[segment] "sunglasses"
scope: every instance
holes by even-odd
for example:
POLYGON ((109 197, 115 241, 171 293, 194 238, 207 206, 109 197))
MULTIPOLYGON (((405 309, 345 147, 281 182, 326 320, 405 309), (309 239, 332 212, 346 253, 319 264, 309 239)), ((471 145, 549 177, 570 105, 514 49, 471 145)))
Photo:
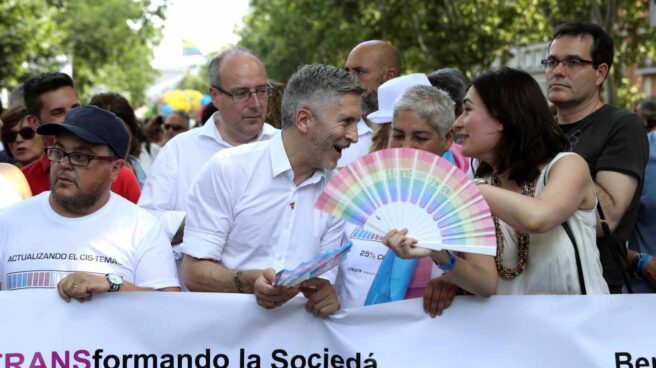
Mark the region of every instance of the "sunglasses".
POLYGON ((184 127, 178 125, 172 124, 165 124, 164 127, 165 130, 173 129, 171 130, 175 131, 180 131, 184 129, 184 127))
POLYGON ((9 131, 7 134, 7 139, 8 143, 14 143, 19 135, 23 137, 24 140, 32 139, 35 135, 35 130, 34 130, 30 127, 24 127, 17 131, 9 131))

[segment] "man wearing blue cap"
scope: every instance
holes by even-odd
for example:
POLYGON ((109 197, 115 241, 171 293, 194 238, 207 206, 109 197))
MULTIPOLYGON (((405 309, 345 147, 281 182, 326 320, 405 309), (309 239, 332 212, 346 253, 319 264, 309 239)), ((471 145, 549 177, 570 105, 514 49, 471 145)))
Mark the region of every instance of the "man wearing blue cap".
POLYGON ((110 191, 111 186, 123 166, 128 147, 128 134, 121 121, 113 114, 92 105, 69 110, 63 124, 51 123, 42 125, 37 129, 38 134, 54 136, 54 144, 46 149, 46 154, 51 163, 50 176, 51 191, 42 193, 31 199, 12 206, 0 215, 0 287, 5 290, 32 288, 57 288, 61 297, 68 302, 72 298, 82 301, 89 300, 93 294, 112 291, 157 290, 179 290, 173 257, 166 237, 154 217, 130 202, 110 191))
MULTIPOLYGON (((57 72, 53 73, 49 72, 40 74, 24 81, 24 101, 28 112, 27 121, 35 127, 46 123, 62 122, 70 109, 80 106, 78 96, 72 79, 67 74, 57 72)), ((40 158, 22 169, 28 182, 33 195, 50 190, 49 182, 50 162, 44 153, 40 158)), ((139 200, 140 191, 137 179, 132 171, 125 166, 120 172, 118 177, 112 185, 112 191, 135 203, 139 200)))

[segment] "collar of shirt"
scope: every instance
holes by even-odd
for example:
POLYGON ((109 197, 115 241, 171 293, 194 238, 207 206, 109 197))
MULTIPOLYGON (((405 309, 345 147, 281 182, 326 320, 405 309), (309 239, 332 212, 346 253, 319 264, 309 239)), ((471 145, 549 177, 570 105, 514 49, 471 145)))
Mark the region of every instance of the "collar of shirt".
MULTIPOLYGON (((218 117, 219 112, 217 111, 210 117, 201 128, 200 135, 208 137, 214 140, 223 146, 232 147, 232 145, 225 141, 220 134, 219 130, 216 126, 216 120, 214 119, 218 117)), ((256 141, 266 140, 270 138, 279 131, 279 130, 265 122, 262 129, 255 140, 256 141)))
MULTIPOLYGON (((286 153, 282 139, 282 132, 273 136, 270 140, 270 155, 272 171, 272 178, 284 173, 293 183, 294 175, 287 153, 286 153)), ((314 184, 323 179, 329 179, 329 171, 323 170, 316 170, 311 177, 306 180, 299 186, 314 184)))

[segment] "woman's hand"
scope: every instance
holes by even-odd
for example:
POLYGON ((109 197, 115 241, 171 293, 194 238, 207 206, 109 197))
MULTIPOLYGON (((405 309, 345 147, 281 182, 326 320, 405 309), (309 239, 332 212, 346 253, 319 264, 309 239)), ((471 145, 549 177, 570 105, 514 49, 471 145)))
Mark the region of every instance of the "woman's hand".
POLYGON ((413 258, 418 258, 431 255, 432 250, 425 248, 417 247, 417 240, 407 236, 408 230, 404 229, 400 230, 392 229, 384 236, 383 241, 384 244, 394 251, 394 252, 398 257, 406 259, 413 258))

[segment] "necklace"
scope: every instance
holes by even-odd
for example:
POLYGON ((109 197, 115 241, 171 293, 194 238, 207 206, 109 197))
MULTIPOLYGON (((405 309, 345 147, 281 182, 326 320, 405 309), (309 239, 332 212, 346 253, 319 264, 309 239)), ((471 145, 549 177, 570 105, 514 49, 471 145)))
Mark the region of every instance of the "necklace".
MULTIPOLYGON (((499 224, 499 220, 496 216, 492 215, 492 218, 494 223, 497 243, 497 247, 495 259, 496 268, 499 275, 507 279, 513 279, 523 272, 528 257, 529 239, 529 233, 514 232, 516 233, 518 248, 518 262, 516 267, 509 268, 503 265, 503 260, 502 256, 504 247, 504 237, 499 224)), ((521 194, 533 197, 535 190, 533 183, 528 182, 524 182, 521 187, 521 194)), ((493 186, 500 187, 500 181, 496 174, 492 174, 491 179, 491 183, 493 186)))

